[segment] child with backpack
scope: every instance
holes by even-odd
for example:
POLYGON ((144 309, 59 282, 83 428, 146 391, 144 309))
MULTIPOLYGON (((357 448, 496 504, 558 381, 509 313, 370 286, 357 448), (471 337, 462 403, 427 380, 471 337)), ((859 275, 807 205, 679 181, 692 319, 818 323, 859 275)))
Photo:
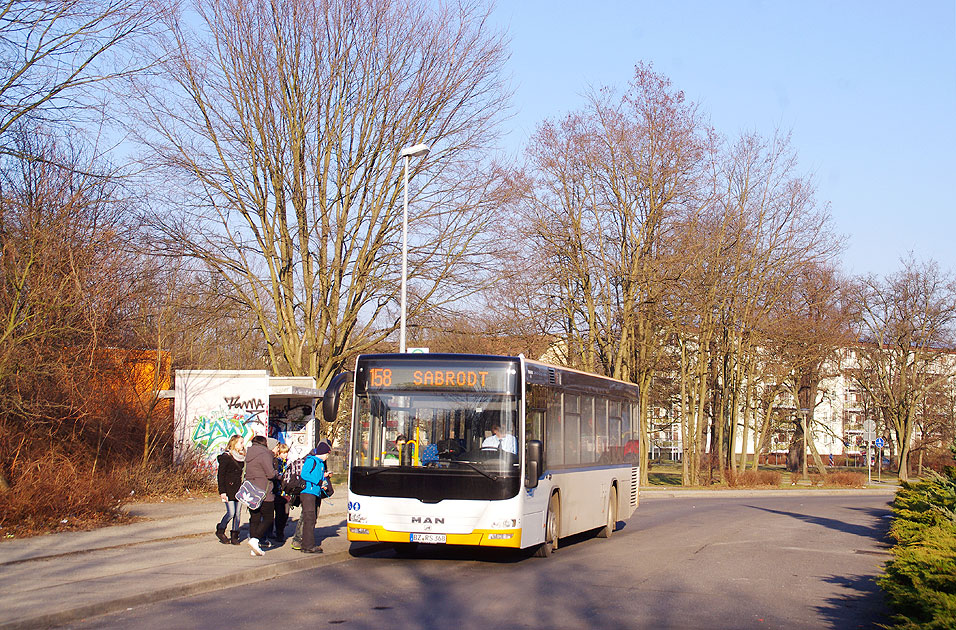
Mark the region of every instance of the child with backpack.
POLYGON ((329 475, 325 463, 329 456, 331 449, 328 443, 323 441, 303 460, 299 475, 304 485, 299 494, 302 511, 292 544, 292 549, 299 549, 304 553, 322 553, 321 542, 316 546, 314 530, 321 499, 329 494, 326 489, 329 483, 328 479, 329 475))

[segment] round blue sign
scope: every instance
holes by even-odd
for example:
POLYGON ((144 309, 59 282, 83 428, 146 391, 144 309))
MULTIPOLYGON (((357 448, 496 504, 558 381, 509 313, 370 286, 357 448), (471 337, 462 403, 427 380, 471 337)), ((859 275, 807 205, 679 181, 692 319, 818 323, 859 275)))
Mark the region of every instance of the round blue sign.
POLYGON ((874 443, 877 448, 882 448, 885 444, 884 438, 881 437, 876 439, 875 443, 874 443))

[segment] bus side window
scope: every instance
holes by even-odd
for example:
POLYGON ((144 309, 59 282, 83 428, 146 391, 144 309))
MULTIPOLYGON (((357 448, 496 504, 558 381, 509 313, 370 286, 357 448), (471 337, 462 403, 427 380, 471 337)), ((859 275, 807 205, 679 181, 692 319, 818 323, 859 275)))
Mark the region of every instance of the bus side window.
POLYGON ((580 448, 581 434, 580 430, 581 408, 581 397, 576 394, 566 393, 564 396, 564 412, 563 416, 564 442, 564 464, 576 464, 580 463, 580 448))
POLYGON ((543 424, 545 411, 542 409, 533 409, 527 411, 526 422, 526 440, 541 439, 542 435, 542 426, 543 424))
POLYGON ((563 444, 563 430, 561 396, 557 395, 552 401, 549 401, 548 410, 545 425, 545 437, 544 441, 545 449, 545 469, 550 467, 563 465, 564 461, 563 444))
POLYGON ((595 433, 594 410, 595 400, 593 396, 581 396, 580 441, 580 463, 585 464, 595 463, 595 433))
POLYGON ((539 385, 529 385, 526 409, 526 416, 525 439, 530 440, 534 439, 543 440, 543 428, 544 419, 547 403, 547 390, 543 387, 539 385))
POLYGON ((622 423, 621 414, 622 403, 619 401, 609 401, 608 408, 609 417, 608 422, 608 442, 609 460, 615 463, 619 463, 623 462, 622 441, 622 423))
POLYGON ((608 423, 607 414, 608 400, 601 398, 595 400, 595 417, 596 435, 595 440, 596 452, 595 450, 596 458, 599 463, 605 463, 608 459, 607 455, 608 439, 608 423))

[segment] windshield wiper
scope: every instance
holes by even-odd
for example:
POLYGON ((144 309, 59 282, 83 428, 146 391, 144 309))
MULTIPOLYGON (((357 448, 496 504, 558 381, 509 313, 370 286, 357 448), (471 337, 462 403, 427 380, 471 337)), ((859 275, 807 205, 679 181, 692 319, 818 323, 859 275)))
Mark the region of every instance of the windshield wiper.
POLYGON ((498 481, 498 474, 491 474, 482 469, 476 464, 466 460, 450 460, 454 463, 459 464, 464 464, 470 467, 481 474, 493 481, 498 481))

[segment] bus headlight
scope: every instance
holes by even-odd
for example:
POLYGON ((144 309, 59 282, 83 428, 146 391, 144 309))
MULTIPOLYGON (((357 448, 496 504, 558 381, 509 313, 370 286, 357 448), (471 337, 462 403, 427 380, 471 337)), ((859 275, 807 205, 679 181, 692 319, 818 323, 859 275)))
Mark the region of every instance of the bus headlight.
POLYGON ((505 520, 494 522, 490 525, 492 529, 511 529, 517 527, 517 519, 505 519, 505 520))
POLYGON ((350 531, 356 534, 364 535, 368 535, 370 534, 370 530, 366 528, 360 528, 352 527, 351 526, 350 531))
POLYGON ((493 533, 488 535, 488 539, 497 540, 511 539, 515 535, 512 533, 493 533))

